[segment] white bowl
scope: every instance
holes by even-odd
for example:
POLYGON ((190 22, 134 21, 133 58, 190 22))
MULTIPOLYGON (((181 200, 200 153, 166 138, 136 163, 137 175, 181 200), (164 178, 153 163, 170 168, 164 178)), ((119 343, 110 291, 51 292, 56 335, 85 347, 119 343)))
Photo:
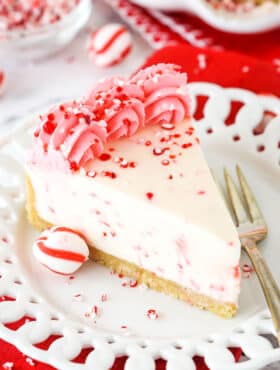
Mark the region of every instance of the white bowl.
MULTIPOLYGON (((153 0, 152 5, 153 9, 158 9, 172 11, 187 11, 198 16, 207 23, 216 28, 224 31, 236 33, 256 33, 273 29, 280 26, 280 4, 275 4, 271 2, 268 2, 255 8, 251 11, 244 13, 237 13, 226 11, 222 9, 216 10, 205 0, 153 0)), ((141 6, 147 7, 151 7, 151 0, 131 0, 135 3, 141 6)))
POLYGON ((24 30, 6 31, 0 41, 0 60, 6 58, 10 59, 23 60, 30 59, 28 60, 41 59, 61 49, 71 41, 87 22, 90 16, 92 7, 91 0, 81 0, 77 6, 68 14, 62 17, 62 19, 56 23, 29 30, 24 30))

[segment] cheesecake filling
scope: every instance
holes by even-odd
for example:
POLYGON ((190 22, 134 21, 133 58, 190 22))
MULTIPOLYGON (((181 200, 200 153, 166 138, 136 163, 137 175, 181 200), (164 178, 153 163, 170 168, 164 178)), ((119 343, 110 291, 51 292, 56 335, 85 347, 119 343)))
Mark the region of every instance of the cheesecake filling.
POLYGON ((80 232, 86 237, 90 244, 107 253, 135 264, 154 273, 159 276, 221 301, 237 303, 240 279, 239 268, 239 250, 237 246, 231 245, 198 225, 164 210, 124 193, 79 175, 73 176, 57 172, 50 177, 48 172, 33 168, 29 174, 36 196, 36 209, 41 218, 55 225, 64 225, 80 232))
POLYGON ((54 161, 42 151, 34 152, 28 164, 27 169, 36 197, 36 209, 40 217, 55 225, 63 225, 81 232, 88 240, 91 245, 109 254, 137 265, 152 272, 156 275, 221 301, 233 303, 237 302, 240 286, 240 275, 239 266, 240 250, 238 236, 212 178, 199 145, 199 141, 192 126, 191 120, 185 120, 175 126, 169 125, 160 126, 156 125, 148 126, 129 138, 114 140, 105 145, 103 155, 93 163, 87 174, 81 171, 74 174, 57 167, 58 160, 54 161))

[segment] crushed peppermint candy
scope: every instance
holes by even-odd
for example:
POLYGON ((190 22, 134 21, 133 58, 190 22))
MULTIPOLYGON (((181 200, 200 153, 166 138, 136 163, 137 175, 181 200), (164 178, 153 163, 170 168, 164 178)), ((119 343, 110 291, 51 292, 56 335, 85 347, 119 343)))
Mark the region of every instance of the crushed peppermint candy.
POLYGON ((242 73, 248 73, 250 71, 250 67, 246 65, 245 64, 242 68, 242 73))
POLYGON ((98 306, 94 305, 91 309, 84 314, 84 315, 86 318, 95 319, 100 315, 100 310, 98 306))
POLYGON ((158 312, 154 309, 150 309, 146 312, 146 316, 151 320, 155 320, 159 318, 159 316, 158 312))
POLYGON ((74 294, 72 299, 74 300, 72 301, 81 302, 85 299, 84 298, 83 295, 79 293, 78 294, 74 294))
POLYGON ((146 197, 149 199, 147 200, 152 200, 154 196, 155 195, 151 192, 147 192, 146 195, 146 197))
POLYGON ((175 127, 176 126, 172 123, 162 123, 161 126, 162 129, 167 130, 173 130, 175 127))
POLYGON ((273 60, 273 64, 275 65, 277 73, 278 72, 280 72, 280 59, 278 58, 277 58, 273 60))
POLYGON ((243 264, 242 269, 243 274, 243 278, 249 279, 252 275, 252 274, 254 271, 253 267, 252 266, 247 264, 243 264))
POLYGON ((69 283, 76 278, 74 277, 76 276, 70 275, 67 280, 68 284, 69 283))
POLYGON ((25 362, 26 360, 26 363, 30 366, 35 366, 35 363, 33 359, 29 357, 26 357, 25 362))
POLYGON ((4 88, 5 75, 4 72, 0 69, 0 97, 3 92, 4 88))
POLYGON ((137 280, 131 279, 133 280, 126 279, 124 280, 123 280, 121 285, 123 286, 121 287, 128 287, 133 288, 137 287, 138 283, 137 280))
POLYGON ((104 293, 104 294, 101 295, 101 302, 105 302, 108 301, 108 295, 104 293))
POLYGON ((5 362, 2 366, 3 369, 8 370, 12 370, 14 367, 14 363, 12 362, 5 362))
POLYGON ((80 2, 80 0, 38 0, 34 1, 18 0, 10 1, 12 0, 1 0, 0 5, 0 36, 2 32, 18 30, 31 30, 59 22, 63 17, 71 12, 80 2))
POLYGON ((254 271, 253 267, 247 264, 244 264, 242 267, 242 271, 245 273, 250 273, 254 272, 254 271))
POLYGON ((129 285, 132 289, 133 288, 137 287, 138 283, 137 280, 130 280, 129 285))
POLYGON ((202 69, 206 69, 207 65, 206 59, 206 55, 204 54, 198 54, 197 56, 199 68, 202 69))
POLYGON ((121 285, 122 287, 126 287, 129 286, 129 280, 125 279, 126 280, 122 281, 121 285))

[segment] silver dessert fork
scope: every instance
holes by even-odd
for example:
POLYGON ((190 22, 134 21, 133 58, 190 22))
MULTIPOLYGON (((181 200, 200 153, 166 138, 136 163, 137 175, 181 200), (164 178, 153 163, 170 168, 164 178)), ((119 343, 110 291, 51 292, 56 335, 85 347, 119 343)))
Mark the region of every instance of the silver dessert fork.
POLYGON ((237 164, 236 170, 242 194, 241 198, 234 182, 227 169, 224 170, 224 174, 229 202, 233 212, 239 237, 243 248, 247 253, 250 259, 261 284, 267 304, 271 313, 279 345, 280 345, 280 290, 272 274, 257 245, 257 243, 263 240, 267 235, 268 231, 266 223, 251 189, 243 173, 237 164))

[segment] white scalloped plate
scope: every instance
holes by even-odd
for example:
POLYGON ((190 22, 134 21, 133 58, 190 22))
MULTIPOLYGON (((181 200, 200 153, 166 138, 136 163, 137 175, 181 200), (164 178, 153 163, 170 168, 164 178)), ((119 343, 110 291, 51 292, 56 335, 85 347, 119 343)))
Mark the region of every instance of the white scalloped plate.
MULTIPOLYGON (((273 328, 256 278, 253 274, 249 279, 243 279, 240 306, 237 317, 231 320, 223 320, 211 314, 191 307, 184 303, 142 287, 130 288, 121 285, 128 280, 111 274, 107 269, 88 263, 80 269, 73 280, 52 274, 39 265, 31 256, 31 245, 37 233, 27 224, 24 211, 24 177, 23 160, 30 141, 32 120, 23 124, 0 144, 0 296, 12 296, 16 301, 0 301, 0 336, 15 345, 29 356, 48 363, 60 369, 97 370, 108 370, 112 365, 116 356, 128 355, 125 370, 154 370, 154 359, 163 358, 167 360, 167 370, 194 370, 193 355, 203 355, 211 370, 256 369, 266 364, 280 359, 280 349, 273 346, 273 328), (32 322, 27 322, 16 331, 9 330, 4 324, 18 320, 25 315, 37 318, 32 322), (248 357, 241 363, 235 365, 233 357, 226 347, 240 347, 248 357), (47 339, 52 334, 61 335, 47 350, 43 351, 33 345, 47 339), (86 347, 94 347, 83 365, 70 362, 86 347), (86 318, 85 313, 94 305, 100 306, 100 314, 96 319, 86 318), (154 307, 160 314, 159 320, 151 321, 146 316, 146 311, 154 307), (83 301, 73 300, 74 294, 83 294, 83 301), (108 294, 108 301, 102 303, 100 299, 102 294, 108 294)), ((236 162, 240 163, 253 186, 269 225, 269 237, 263 245, 263 251, 277 279, 280 284, 279 256, 280 172, 280 101, 272 97, 259 97, 247 91, 238 89, 223 89, 215 85, 203 83, 194 83, 189 85, 193 96, 202 95, 210 96, 204 108, 204 117, 196 123, 210 165, 220 174, 224 165, 232 169, 236 162), (279 116, 272 119, 262 135, 253 135, 252 131, 262 119, 265 111, 269 111, 279 116), (230 111, 232 101, 239 101, 244 103, 237 116, 234 125, 225 127, 224 122, 230 111), (266 149, 260 152, 256 149, 261 145, 266 149), (233 140, 239 134, 240 141, 233 140)))
POLYGON ((153 0, 152 5, 150 0, 133 0, 131 1, 141 6, 151 8, 172 11, 184 10, 192 13, 198 16, 213 27, 229 32, 240 33, 252 33, 266 31, 280 26, 280 6, 272 3, 262 5, 249 12, 243 13, 236 13, 223 10, 216 10, 204 0, 153 0))

